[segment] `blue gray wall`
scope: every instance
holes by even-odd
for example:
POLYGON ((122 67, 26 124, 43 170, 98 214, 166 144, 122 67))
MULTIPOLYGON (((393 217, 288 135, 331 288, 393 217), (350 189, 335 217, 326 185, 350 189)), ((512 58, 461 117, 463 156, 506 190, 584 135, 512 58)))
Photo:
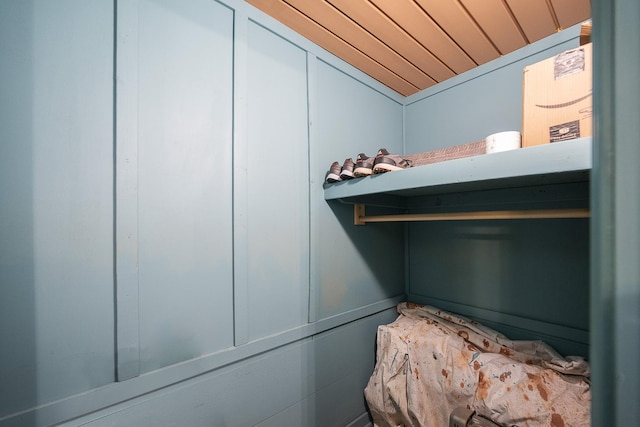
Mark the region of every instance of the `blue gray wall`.
POLYGON ((113 155, 113 8, 108 2, 84 1, 44 2, 3 2, 0 6, 0 74, 1 78, 0 117, 0 248, 1 293, 0 298, 0 418, 114 382, 114 350, 113 155))
MULTIPOLYGON (((409 266, 408 299, 428 303, 476 318, 513 338, 522 339, 543 339, 564 354, 588 355, 589 311, 589 221, 585 219, 537 220, 463 221, 409 223, 409 266)), ((578 46, 579 26, 575 26, 434 87, 407 98, 405 110, 405 150, 409 153, 421 152, 483 139, 492 133, 522 129, 522 73, 525 66, 578 46)), ((416 203, 432 213, 443 209, 480 210, 516 209, 524 204, 537 208, 558 206, 558 202, 577 204, 566 207, 589 207, 589 188, 587 182, 558 185, 432 196, 416 203)))
POLYGON ((0 75, 3 81, 0 108, 0 225, 0 293, 0 425, 48 425, 65 421, 72 425, 338 425, 367 423, 362 390, 373 368, 376 326, 395 319, 394 305, 404 298, 404 244, 401 224, 355 230, 349 224, 352 212, 323 202, 322 182, 331 162, 385 146, 398 152, 402 145, 402 102, 399 96, 240 1, 120 0, 56 0, 1 2, 0 11, 0 75))
POLYGON ((522 131, 522 79, 524 67, 550 57, 565 50, 574 48, 579 45, 580 24, 513 52, 409 97, 405 101, 405 149, 407 153, 417 153, 480 140, 493 133, 511 130, 522 131))
POLYGON ((594 45, 594 127, 595 131, 594 162, 592 173, 592 199, 591 304, 591 359, 593 390, 592 421, 593 426, 614 425, 618 426, 635 425, 640 417, 640 371, 640 265, 637 260, 640 249, 640 191, 640 175, 638 165, 640 161, 640 122, 637 117, 640 106, 637 85, 640 66, 640 29, 636 23, 640 17, 640 3, 633 0, 593 1, 594 45))
MULTIPOLYGON (((366 425, 362 390, 373 368, 376 326, 395 319, 394 305, 406 297, 477 317, 517 338, 544 337, 565 352, 584 353, 588 342, 589 224, 583 220, 509 223, 381 224, 353 227, 351 206, 324 202, 322 184, 329 163, 385 147, 391 151, 415 153, 476 140, 496 131, 521 128, 521 67, 578 44, 575 27, 405 100, 239 0, 212 1, 122 0, 115 6, 110 0, 0 1, 0 242, 0 425, 253 425, 366 425)), ((583 200, 588 189, 579 184, 532 191, 583 200)), ((494 206, 509 205, 523 193, 488 193, 494 206)), ((435 201, 473 206, 483 195, 458 195, 435 201)), ((625 276, 625 294, 638 297, 632 279, 625 276)), ((606 325, 599 327, 599 338, 607 337, 606 325)), ((638 389, 625 382, 619 392, 638 389)), ((599 300, 593 313, 606 312, 599 300)), ((633 318, 619 321, 621 331, 633 318)))

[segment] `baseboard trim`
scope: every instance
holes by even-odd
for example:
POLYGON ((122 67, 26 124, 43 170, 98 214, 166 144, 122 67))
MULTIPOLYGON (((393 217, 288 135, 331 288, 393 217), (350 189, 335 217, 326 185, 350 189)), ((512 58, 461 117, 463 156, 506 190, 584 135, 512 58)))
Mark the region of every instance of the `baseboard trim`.
POLYGON ((372 425, 370 417, 368 413, 364 412, 359 416, 344 427, 371 427, 372 425))

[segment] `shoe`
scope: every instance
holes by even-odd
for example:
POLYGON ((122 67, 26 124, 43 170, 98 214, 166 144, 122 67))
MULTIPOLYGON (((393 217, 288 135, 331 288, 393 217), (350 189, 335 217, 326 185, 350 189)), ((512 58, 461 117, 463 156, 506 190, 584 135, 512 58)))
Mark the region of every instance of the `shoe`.
POLYGON ((341 172, 341 168, 340 164, 336 161, 331 164, 329 171, 327 173, 326 177, 326 181, 330 183, 334 183, 342 180, 340 176, 341 172))
POLYGON ((357 157, 354 172, 354 176, 358 178, 358 177, 362 177, 370 175, 373 173, 374 159, 373 157, 367 157, 364 153, 360 153, 357 157))
POLYGON ((341 180, 346 180, 354 178, 354 174, 353 173, 355 166, 355 164, 351 158, 349 158, 344 161, 341 171, 340 176, 341 180))
POLYGON ((384 173, 390 171, 405 169, 413 166, 413 162, 411 160, 405 159, 395 154, 390 154, 385 148, 381 148, 378 152, 375 158, 374 162, 373 173, 384 173))

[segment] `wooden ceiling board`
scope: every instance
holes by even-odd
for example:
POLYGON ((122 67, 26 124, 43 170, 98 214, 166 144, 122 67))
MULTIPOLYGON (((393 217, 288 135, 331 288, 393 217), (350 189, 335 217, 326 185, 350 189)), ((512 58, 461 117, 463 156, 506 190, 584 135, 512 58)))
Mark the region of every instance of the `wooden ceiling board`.
POLYGON ((372 4, 366 1, 340 0, 326 0, 342 12, 370 32, 377 38, 411 63, 422 69, 434 70, 428 74, 436 81, 443 81, 454 76, 456 73, 445 65, 441 60, 437 58, 391 20, 372 4))
POLYGON ((591 15, 591 11, 590 0, 550 0, 562 30, 589 19, 591 15))
POLYGON ((591 12, 590 0, 244 0, 401 95, 408 96, 525 46, 559 31, 589 19, 591 12))
POLYGON ((371 77, 404 96, 408 96, 420 90, 416 87, 403 79, 341 39, 329 32, 324 28, 281 1, 245 0, 293 30, 349 63, 371 77))
POLYGON ((423 11, 423 10, 412 1, 382 0, 370 0, 379 10, 410 34, 419 43, 441 59, 448 67, 458 74, 469 70, 473 68, 477 65, 466 52, 465 52, 427 15, 423 11))
POLYGON ((357 49, 378 62, 385 65, 390 70, 420 89, 426 88, 434 84, 435 80, 399 55, 359 26, 354 23, 332 6, 324 1, 294 0, 283 0, 287 3, 337 36, 346 41, 357 49))
POLYGON ((539 40, 558 31, 552 14, 546 1, 540 0, 506 0, 508 5, 517 19, 527 38, 529 43, 539 40))
POLYGON ((503 0, 461 0, 462 4, 472 16, 502 55, 516 50, 526 45, 526 41, 518 25, 503 0))
POLYGON ((433 20, 469 54, 477 64, 483 64, 500 56, 500 54, 457 0, 416 0, 417 2, 433 20))

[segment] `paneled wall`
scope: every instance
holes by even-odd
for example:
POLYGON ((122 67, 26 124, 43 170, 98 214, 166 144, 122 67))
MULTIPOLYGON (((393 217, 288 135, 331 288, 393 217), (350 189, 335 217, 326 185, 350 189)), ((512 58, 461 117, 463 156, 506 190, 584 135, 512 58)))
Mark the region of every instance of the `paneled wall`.
MULTIPOLYGON (((0 199, 0 418, 113 382, 114 343, 113 163, 113 6, 106 1, 62 1, 56 2, 1 2, 0 10, 0 199)), ((29 414, 21 419, 33 419, 29 414)))
POLYGON ((0 317, 0 425, 30 426, 66 423, 73 425, 338 425, 367 423, 362 391, 373 368, 376 326, 395 319, 394 305, 404 298, 404 245, 402 224, 354 231, 350 210, 324 202, 322 186, 329 163, 385 146, 398 152, 402 147, 402 102, 399 96, 239 0, 120 0, 36 0, 0 3, 0 76, 3 82, 0 103, 0 219, 0 317))
MULTIPOLYGON (((585 220, 510 223, 382 224, 354 227, 351 206, 324 202, 322 186, 329 164, 383 147, 395 152, 415 153, 480 139, 493 132, 521 128, 521 70, 526 65, 577 45, 578 29, 572 28, 408 98, 402 98, 239 0, 58 0, 0 1, 0 313, 0 426, 73 425, 339 425, 368 423, 362 392, 373 367, 376 326, 395 319, 394 304, 406 298, 474 316, 516 338, 542 337, 565 353, 587 353, 589 313, 589 223, 585 220)), ((439 200, 447 204, 504 206, 523 194, 489 193, 487 203, 464 193, 439 200)), ((583 184, 522 190, 575 196, 582 202, 589 191, 583 184)))
MULTIPOLYGON (((137 105, 137 112, 116 110, 117 133, 116 138, 117 176, 122 169, 137 182, 135 198, 128 192, 131 182, 116 181, 116 204, 132 214, 119 213, 116 229, 119 237, 124 226, 137 236, 137 264, 129 271, 118 264, 118 277, 137 277, 137 281, 118 281, 116 291, 137 291, 140 374, 233 346, 233 298, 232 191, 232 152, 231 148, 233 77, 233 12, 220 4, 205 0, 183 3, 144 0, 130 4, 123 2, 118 9, 117 78, 116 94, 119 104, 137 105), (137 163, 123 165, 124 156, 137 148, 137 163)), ((118 310, 119 320, 129 321, 128 314, 118 310)), ((124 327, 136 327, 135 321, 120 324, 124 327)), ((130 361, 119 359, 120 366, 130 361)), ((117 250, 123 245, 117 240, 117 250)))
POLYGON ((364 412, 363 389, 374 367, 374 344, 377 325, 391 322, 398 316, 394 308, 379 313, 314 336, 266 352, 257 357, 230 364, 191 379, 186 379, 175 386, 127 401, 114 408, 108 408, 66 423, 70 426, 256 426, 264 427, 307 426, 365 426, 369 419, 364 412))
POLYGON ((248 22, 248 44, 247 126, 246 145, 237 140, 236 175, 245 173, 245 189, 240 185, 235 188, 237 194, 246 201, 245 211, 240 210, 241 204, 236 204, 236 213, 245 219, 238 229, 246 226, 246 240, 246 253, 237 253, 239 260, 246 259, 246 265, 236 264, 238 270, 247 271, 247 296, 246 313, 237 313, 248 317, 248 334, 245 338, 236 331, 236 343, 250 341, 304 324, 308 321, 309 274, 309 162, 307 138, 308 132, 306 52, 293 44, 254 22, 248 22))
POLYGON ((312 176, 310 185, 312 214, 311 255, 315 268, 312 274, 312 297, 311 314, 313 320, 337 315, 342 312, 352 310, 364 301, 373 304, 397 294, 398 289, 404 290, 404 260, 405 254, 403 224, 386 224, 379 227, 353 227, 353 206, 325 202, 322 186, 327 168, 334 160, 342 163, 347 157, 355 160, 358 153, 364 152, 369 156, 374 156, 379 148, 384 147, 396 152, 402 152, 402 106, 388 101, 385 97, 337 69, 329 63, 318 58, 312 71, 314 82, 310 87, 310 98, 316 101, 311 104, 310 151, 312 176))

